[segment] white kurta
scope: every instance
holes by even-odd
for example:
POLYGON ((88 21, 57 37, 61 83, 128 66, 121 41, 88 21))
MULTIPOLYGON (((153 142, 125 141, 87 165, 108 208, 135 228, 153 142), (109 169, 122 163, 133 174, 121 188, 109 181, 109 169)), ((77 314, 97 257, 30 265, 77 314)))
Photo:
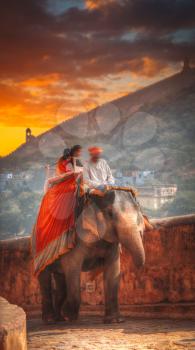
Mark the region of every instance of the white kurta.
POLYGON ((111 172, 111 170, 109 166, 106 161, 107 160, 101 159, 99 159, 97 163, 95 163, 91 161, 87 162, 84 166, 83 175, 84 181, 89 187, 94 188, 95 188, 101 185, 111 185, 115 182, 111 172))

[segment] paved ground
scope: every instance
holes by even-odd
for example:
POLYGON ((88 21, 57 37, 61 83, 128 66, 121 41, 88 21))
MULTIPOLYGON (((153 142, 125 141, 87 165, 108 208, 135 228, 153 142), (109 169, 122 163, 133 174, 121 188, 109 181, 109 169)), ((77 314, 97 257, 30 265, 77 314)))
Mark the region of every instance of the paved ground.
POLYGON ((107 325, 102 324, 100 317, 89 316, 91 317, 81 317, 77 324, 61 324, 50 326, 43 326, 40 320, 31 320, 28 324, 28 350, 33 350, 37 349, 46 350, 67 350, 71 349, 78 350, 92 350, 96 349, 105 350, 143 350, 147 349, 154 350, 195 350, 195 322, 191 321, 152 320, 129 319, 127 318, 125 323, 121 324, 107 325))

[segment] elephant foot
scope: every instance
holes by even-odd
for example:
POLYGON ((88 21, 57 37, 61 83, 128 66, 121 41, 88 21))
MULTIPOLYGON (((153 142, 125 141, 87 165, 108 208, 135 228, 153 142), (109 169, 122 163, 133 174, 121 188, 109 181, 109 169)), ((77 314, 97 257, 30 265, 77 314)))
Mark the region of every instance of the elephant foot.
POLYGON ((57 315, 56 317, 55 315, 55 321, 58 322, 64 322, 68 320, 61 315, 57 315))
POLYGON ((79 318, 69 318, 69 322, 73 324, 77 323, 78 319, 79 318))
POLYGON ((55 315, 55 321, 58 322, 73 322, 77 320, 77 319, 72 318, 66 314, 64 314, 63 312, 60 314, 55 315))
POLYGON ((78 317, 73 317, 64 315, 61 319, 62 320, 57 321, 60 322, 62 321, 72 323, 77 323, 78 319, 78 317))
POLYGON ((124 323, 125 321, 125 319, 123 317, 119 316, 105 316, 103 322, 104 320, 104 324, 120 323, 124 323))
POLYGON ((54 315, 50 314, 51 315, 42 315, 42 320, 45 325, 51 325, 56 323, 56 319, 54 315))
POLYGON ((65 313, 67 314, 63 314, 65 315, 63 316, 65 320, 66 320, 71 323, 76 323, 78 319, 78 314, 70 313, 65 313))
POLYGON ((78 319, 78 314, 74 314, 65 312, 66 313, 62 312, 62 314, 60 318, 61 319, 64 321, 72 323, 76 323, 78 319))
POLYGON ((62 317, 72 323, 76 322, 78 320, 79 312, 79 306, 77 306, 71 303, 72 304, 68 303, 65 303, 63 306, 61 313, 62 317))
POLYGON ((45 301, 42 305, 42 319, 43 323, 47 325, 51 324, 55 324, 56 323, 55 318, 55 313, 53 308, 51 304, 50 305, 50 301, 46 302, 45 301))

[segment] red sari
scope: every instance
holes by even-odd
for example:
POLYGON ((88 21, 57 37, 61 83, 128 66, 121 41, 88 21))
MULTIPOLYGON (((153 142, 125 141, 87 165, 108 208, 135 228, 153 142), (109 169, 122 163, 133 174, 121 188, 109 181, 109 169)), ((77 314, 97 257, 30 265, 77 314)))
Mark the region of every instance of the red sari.
MULTIPOLYGON (((35 275, 37 275, 48 265, 55 261, 61 255, 68 251, 70 249, 74 247, 75 237, 75 210, 77 191, 76 176, 74 174, 66 179, 60 180, 61 181, 49 188, 42 200, 33 232, 32 239, 32 246, 33 250, 35 275)), ((70 172, 70 162, 66 160, 59 160, 57 167, 57 175, 70 172)))

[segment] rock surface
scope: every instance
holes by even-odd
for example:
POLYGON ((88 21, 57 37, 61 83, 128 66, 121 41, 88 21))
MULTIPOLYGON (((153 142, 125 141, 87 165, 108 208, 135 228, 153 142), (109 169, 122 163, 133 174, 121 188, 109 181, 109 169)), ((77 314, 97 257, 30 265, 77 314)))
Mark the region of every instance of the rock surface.
POLYGON ((93 350, 97 349, 106 350, 181 350, 194 350, 195 346, 195 334, 194 323, 190 321, 150 320, 145 320, 127 319, 125 323, 121 324, 107 325, 102 324, 101 318, 95 317, 84 317, 76 324, 59 324, 56 326, 43 326, 39 320, 34 320, 29 322, 28 333, 28 350, 33 350, 37 349, 46 350, 62 350, 66 349, 87 350, 93 350))
POLYGON ((26 316, 24 311, 19 307, 15 305, 9 304, 5 299, 0 297, 0 350, 27 350, 26 333, 26 316))

